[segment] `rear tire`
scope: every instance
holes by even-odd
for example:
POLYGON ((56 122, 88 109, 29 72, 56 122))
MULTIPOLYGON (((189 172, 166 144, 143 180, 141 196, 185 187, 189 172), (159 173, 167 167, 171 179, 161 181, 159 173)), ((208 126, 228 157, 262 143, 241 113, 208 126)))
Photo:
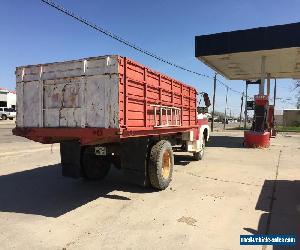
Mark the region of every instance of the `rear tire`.
POLYGON ((7 120, 7 117, 4 113, 1 117, 2 120, 7 120))
POLYGON ((9 118, 9 120, 13 120, 13 118, 9 118))
POLYGON ((82 163, 83 170, 83 174, 86 179, 93 180, 102 180, 106 177, 109 172, 111 165, 110 161, 102 157, 100 157, 94 154, 94 152, 91 152, 87 150, 85 150, 83 154, 82 163))
POLYGON ((152 188, 153 187, 159 190, 163 190, 167 188, 172 179, 173 168, 174 164, 174 156, 171 144, 167 141, 166 140, 162 140, 158 142, 151 148, 151 149, 148 168, 149 172, 149 177, 152 188))

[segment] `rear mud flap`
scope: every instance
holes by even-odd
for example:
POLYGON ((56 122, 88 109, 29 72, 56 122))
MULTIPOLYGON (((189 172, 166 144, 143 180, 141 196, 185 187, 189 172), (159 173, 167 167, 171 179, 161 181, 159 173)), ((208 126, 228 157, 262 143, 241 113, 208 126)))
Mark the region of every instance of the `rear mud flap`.
POLYGON ((80 162, 81 160, 81 147, 79 141, 67 141, 60 143, 61 164, 62 166, 62 175, 68 177, 76 178, 80 178, 82 175, 82 171, 80 162))
POLYGON ((144 187, 149 186, 149 180, 147 170, 147 164, 149 156, 148 157, 149 140, 147 137, 143 138, 142 136, 138 138, 129 138, 121 142, 121 161, 122 169, 125 175, 130 182, 144 187))

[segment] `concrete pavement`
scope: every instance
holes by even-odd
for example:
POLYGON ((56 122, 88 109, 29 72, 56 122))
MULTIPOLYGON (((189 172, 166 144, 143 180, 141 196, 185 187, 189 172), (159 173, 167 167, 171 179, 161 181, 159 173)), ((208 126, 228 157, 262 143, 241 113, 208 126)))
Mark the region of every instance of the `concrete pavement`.
POLYGON ((300 197, 299 193, 300 181, 300 135, 279 135, 276 139, 272 139, 271 147, 267 149, 250 149, 242 148, 242 131, 218 132, 213 135, 205 153, 205 159, 198 162, 191 161, 191 156, 184 153, 177 153, 175 160, 176 165, 172 183, 167 190, 159 192, 139 187, 129 183, 118 170, 112 171, 104 182, 89 182, 82 180, 74 180, 61 177, 59 161, 59 146, 42 145, 10 135, 7 127, 0 124, 0 233, 1 248, 6 249, 177 249, 262 249, 262 246, 240 247, 239 242, 239 234, 272 233, 297 233, 300 240, 300 197))

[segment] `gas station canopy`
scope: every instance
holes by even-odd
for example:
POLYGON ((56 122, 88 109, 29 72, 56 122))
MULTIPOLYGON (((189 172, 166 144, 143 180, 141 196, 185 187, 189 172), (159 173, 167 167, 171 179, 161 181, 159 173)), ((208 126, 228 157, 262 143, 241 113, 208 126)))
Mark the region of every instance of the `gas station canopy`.
POLYGON ((225 77, 231 80, 255 80, 261 78, 262 70, 262 63, 264 68, 263 71, 269 74, 269 78, 289 78, 300 79, 300 23, 264 27, 220 33, 208 35, 195 36, 195 56, 203 62, 225 77))

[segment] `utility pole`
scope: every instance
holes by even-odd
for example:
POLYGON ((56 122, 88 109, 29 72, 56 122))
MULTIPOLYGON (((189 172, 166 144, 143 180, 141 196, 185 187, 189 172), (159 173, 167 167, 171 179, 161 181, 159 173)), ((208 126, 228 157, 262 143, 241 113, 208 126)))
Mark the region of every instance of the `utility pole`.
POLYGON ((275 123, 275 110, 276 98, 277 84, 276 78, 275 77, 274 90, 274 102, 273 100, 274 109, 273 122, 272 120, 273 123, 273 127, 275 123))
POLYGON ((213 98, 213 102, 212 117, 211 126, 211 130, 212 132, 214 127, 214 123, 215 107, 215 102, 216 86, 216 79, 217 73, 215 73, 214 80, 214 87, 213 98))
POLYGON ((277 83, 277 82, 275 77, 274 91, 274 111, 275 109, 276 97, 277 83))
POLYGON ((241 99, 241 103, 240 116, 240 122, 239 127, 241 127, 241 124, 242 120, 241 122, 242 118, 242 114, 243 104, 244 97, 244 93, 243 91, 241 99))
POLYGON ((247 104, 248 90, 248 84, 246 80, 246 91, 245 106, 245 112, 244 125, 244 129, 246 129, 247 121, 247 104))
POLYGON ((228 90, 228 86, 226 86, 226 97, 225 112, 224 127, 224 131, 226 129, 226 125, 227 117, 226 113, 227 111, 227 102, 228 90))

